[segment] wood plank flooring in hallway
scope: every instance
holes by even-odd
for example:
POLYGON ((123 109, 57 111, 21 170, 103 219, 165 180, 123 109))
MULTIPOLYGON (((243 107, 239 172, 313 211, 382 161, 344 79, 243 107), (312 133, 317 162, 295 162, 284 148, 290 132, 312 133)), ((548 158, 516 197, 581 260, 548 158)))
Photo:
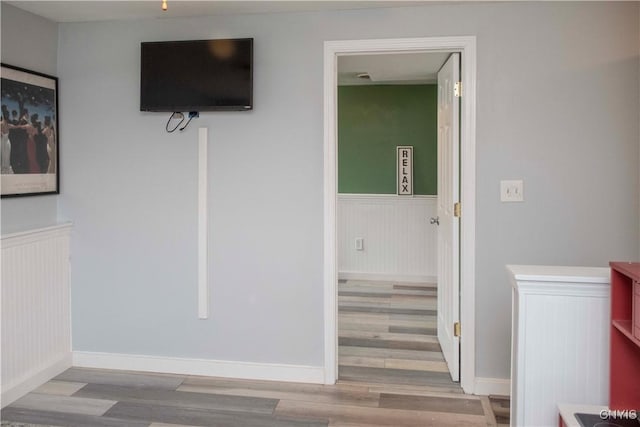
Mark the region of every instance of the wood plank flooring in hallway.
POLYGON ((341 280, 339 284, 339 358, 339 380, 351 382, 380 383, 411 386, 423 386, 444 392, 463 393, 459 384, 452 381, 438 341, 436 327, 437 285, 429 283, 408 283, 341 280))

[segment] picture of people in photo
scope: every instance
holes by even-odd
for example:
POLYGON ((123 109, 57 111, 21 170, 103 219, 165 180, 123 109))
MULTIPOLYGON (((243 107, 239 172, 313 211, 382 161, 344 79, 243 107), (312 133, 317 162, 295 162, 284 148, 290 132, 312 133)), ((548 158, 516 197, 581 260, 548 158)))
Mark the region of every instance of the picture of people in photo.
POLYGON ((0 158, 0 174, 52 174, 56 172, 56 155, 55 102, 55 94, 54 90, 8 79, 1 78, 1 108, 0 125, 1 135, 0 158))

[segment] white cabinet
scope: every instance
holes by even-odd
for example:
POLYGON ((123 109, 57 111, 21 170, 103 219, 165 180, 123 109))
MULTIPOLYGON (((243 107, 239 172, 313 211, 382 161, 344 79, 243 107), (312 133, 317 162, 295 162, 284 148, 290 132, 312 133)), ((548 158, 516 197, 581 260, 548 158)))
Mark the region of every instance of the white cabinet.
POLYGON ((609 298, 610 270, 606 268, 575 267, 529 266, 507 266, 513 288, 511 376, 511 426, 558 426, 558 403, 568 403, 602 405, 608 405, 609 373, 609 298))

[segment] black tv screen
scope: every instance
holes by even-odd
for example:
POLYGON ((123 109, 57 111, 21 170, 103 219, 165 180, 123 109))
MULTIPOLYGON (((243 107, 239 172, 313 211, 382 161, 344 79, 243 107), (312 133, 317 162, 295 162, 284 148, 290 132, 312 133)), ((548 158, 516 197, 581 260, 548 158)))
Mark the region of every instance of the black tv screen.
POLYGON ((251 110, 253 106, 252 94, 253 90, 252 66, 253 58, 253 38, 231 39, 155 42, 141 42, 141 77, 140 110, 160 112, 195 111, 214 111, 225 110, 230 111, 251 110))

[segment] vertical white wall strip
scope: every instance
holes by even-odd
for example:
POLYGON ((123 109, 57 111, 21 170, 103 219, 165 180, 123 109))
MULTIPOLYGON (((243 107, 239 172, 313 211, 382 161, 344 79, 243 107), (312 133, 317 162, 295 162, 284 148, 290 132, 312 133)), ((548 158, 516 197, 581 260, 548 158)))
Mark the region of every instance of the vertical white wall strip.
POLYGON ((1 387, 0 404, 4 407, 71 366, 70 301, 70 287, 69 248, 71 224, 56 226, 1 236, 2 281, 1 292, 1 387))
POLYGON ((208 160, 207 147, 208 135, 207 128, 201 127, 199 131, 198 162, 198 315, 199 319, 207 319, 209 316, 209 295, 208 272, 208 176, 208 160))

